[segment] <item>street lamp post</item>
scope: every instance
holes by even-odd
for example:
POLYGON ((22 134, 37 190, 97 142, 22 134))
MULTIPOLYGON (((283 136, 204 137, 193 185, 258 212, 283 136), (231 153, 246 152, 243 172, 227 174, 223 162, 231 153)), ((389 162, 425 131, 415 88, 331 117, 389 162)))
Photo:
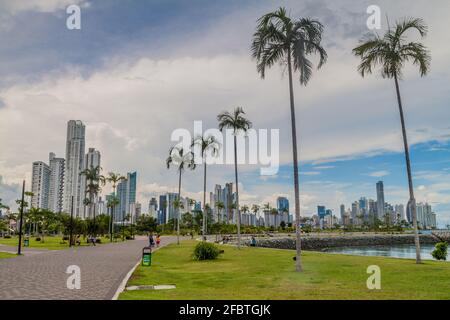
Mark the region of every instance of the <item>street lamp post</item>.
POLYGON ((18 250, 17 254, 19 255, 21 254, 21 250, 22 232, 23 216, 24 202, 25 184, 25 180, 23 180, 23 184, 21 202, 20 210, 20 214, 19 233, 19 237, 18 250))
POLYGON ((71 209, 70 226, 69 243, 69 247, 71 247, 73 242, 73 210, 74 198, 75 197, 71 196, 71 209))

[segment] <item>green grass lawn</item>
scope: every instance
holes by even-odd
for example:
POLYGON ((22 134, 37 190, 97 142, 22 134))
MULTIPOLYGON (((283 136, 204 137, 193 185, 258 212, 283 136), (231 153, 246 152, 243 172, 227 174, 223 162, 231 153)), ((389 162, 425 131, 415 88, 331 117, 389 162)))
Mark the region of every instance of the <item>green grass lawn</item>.
MULTIPOLYGON (((32 248, 42 249, 57 250, 65 249, 69 248, 69 243, 66 239, 66 241, 62 241, 62 237, 58 236, 46 236, 42 239, 45 241, 36 241, 36 237, 30 237, 30 242, 29 247, 32 248)), ((18 238, 19 237, 15 236, 9 239, 0 238, 0 244, 12 246, 18 246, 18 238)), ((109 237, 102 237, 101 240, 102 244, 106 243, 110 243, 109 237)), ((86 239, 81 238, 81 246, 88 246, 93 245, 86 243, 86 239)), ((121 239, 116 240, 121 242, 121 239)))
POLYGON ((0 252, 0 259, 9 258, 15 257, 18 255, 9 253, 4 252, 0 252))
POLYGON ((413 260, 376 257, 368 257, 309 252, 304 252, 303 257, 304 272, 296 273, 293 258, 295 251, 247 247, 240 250, 230 246, 220 246, 226 252, 216 261, 194 261, 191 257, 196 241, 188 241, 179 246, 173 244, 163 248, 153 254, 151 267, 138 267, 127 285, 140 285, 175 284, 177 288, 170 290, 157 290, 125 291, 120 295, 120 299, 274 299, 450 299, 450 262, 425 261, 422 265, 416 265, 413 260), (366 272, 368 265, 378 265, 381 269, 381 290, 367 290, 366 281, 369 276, 366 272))

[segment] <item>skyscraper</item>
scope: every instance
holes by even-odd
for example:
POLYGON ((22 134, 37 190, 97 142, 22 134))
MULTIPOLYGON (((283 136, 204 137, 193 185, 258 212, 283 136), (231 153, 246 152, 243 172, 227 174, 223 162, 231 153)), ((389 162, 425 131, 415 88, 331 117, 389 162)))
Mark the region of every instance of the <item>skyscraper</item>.
POLYGON ((325 206, 318 206, 317 209, 317 213, 319 217, 319 219, 323 219, 324 218, 326 214, 326 210, 325 206))
POLYGON ((49 198, 50 176, 50 167, 42 161, 33 162, 32 169, 32 191, 33 195, 31 199, 31 207, 35 208, 48 209, 49 207, 49 198))
POLYGON ((160 195, 159 200, 159 210, 158 223, 161 224, 165 224, 167 220, 167 196, 165 195, 160 195))
MULTIPOLYGON (((85 156, 83 170, 96 168, 101 166, 101 159, 100 152, 94 148, 89 148, 85 156)), ((82 201, 83 207, 83 218, 88 218, 86 217, 92 218, 95 212, 91 212, 98 204, 96 199, 94 199, 94 204, 85 206, 84 201, 82 201)), ((81 177, 81 189, 83 193, 83 199, 87 197, 87 185, 90 181, 86 181, 86 177, 83 174, 81 177)))
POLYGON ((137 172, 127 173, 127 178, 121 181, 117 186, 117 197, 119 201, 119 204, 115 213, 115 216, 118 221, 122 221, 122 220, 127 214, 135 215, 136 194, 137 176, 137 172))
POLYGON ((81 178, 80 172, 81 173, 84 167, 85 139, 85 125, 79 120, 69 120, 67 127, 66 156, 65 166, 66 165, 65 171, 64 188, 64 211, 70 213, 72 196, 74 200, 74 217, 81 217, 83 212, 84 189, 82 191, 81 178))
POLYGON ((63 209, 63 197, 64 185, 65 163, 65 159, 61 158, 56 158, 54 153, 50 153, 49 156, 50 178, 49 187, 49 209, 54 212, 61 212, 63 209))
POLYGON ((378 219, 383 220, 385 215, 385 208, 384 189, 383 183, 384 182, 380 181, 376 183, 377 201, 377 213, 378 219))

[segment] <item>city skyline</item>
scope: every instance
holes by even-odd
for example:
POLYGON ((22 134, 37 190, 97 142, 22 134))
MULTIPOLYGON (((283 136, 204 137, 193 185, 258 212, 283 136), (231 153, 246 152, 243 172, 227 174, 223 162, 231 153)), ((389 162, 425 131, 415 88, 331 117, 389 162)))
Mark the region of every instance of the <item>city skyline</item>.
MULTIPOLYGON (((286 196, 293 204, 290 153, 289 130, 285 130, 289 114, 277 111, 289 104, 286 95, 286 78, 271 70, 264 82, 259 79, 249 53, 249 40, 254 30, 254 22, 260 15, 273 9, 271 1, 250 1, 242 7, 234 1, 214 5, 202 0, 197 6, 180 3, 170 8, 163 4, 158 20, 140 19, 142 13, 155 11, 152 3, 130 8, 116 1, 101 4, 79 0, 84 14, 82 32, 76 33, 66 30, 63 7, 58 0, 46 7, 2 8, 11 13, 10 20, 4 20, 8 34, 18 29, 25 38, 37 40, 26 45, 21 36, 10 40, 8 52, 1 52, 1 59, 9 61, 12 55, 17 63, 1 66, 4 76, 0 83, 0 143, 4 148, 0 162, 0 193, 4 201, 14 208, 23 177, 31 184, 30 163, 47 159, 49 150, 63 157, 65 125, 69 119, 81 119, 86 126, 86 147, 95 147, 102 152, 102 165, 106 172, 111 170, 125 174, 132 169, 139 172, 137 202, 146 203, 153 194, 176 191, 176 175, 164 168, 164 159, 171 144, 170 133, 177 128, 191 129, 195 120, 202 120, 206 127, 217 128, 216 114, 241 104, 256 128, 280 128, 280 168, 277 176, 262 177, 255 166, 240 166, 242 204, 274 202, 279 195, 286 196), (170 37, 154 37, 158 30, 172 30, 170 37), (195 19, 198 6, 202 6, 202 19, 195 19), (31 58, 37 51, 46 63, 31 58), (194 23, 184 24, 186 11, 194 23), (118 18, 123 12, 131 18, 124 20, 118 18), (121 49, 116 49, 117 38, 122 42, 121 49), (181 42, 188 33, 190 42, 181 42)), ((368 0, 359 4, 324 2, 320 4, 282 1, 296 15, 312 15, 326 24, 324 44, 329 52, 329 60, 323 72, 315 74, 307 91, 296 85, 301 138, 300 153, 300 190, 303 215, 312 214, 319 202, 337 211, 341 203, 350 203, 364 194, 372 194, 373 184, 383 177, 387 202, 406 204, 408 196, 400 132, 392 85, 376 76, 362 81, 356 71, 358 60, 350 55, 351 48, 367 30, 365 25, 368 0), (329 74, 341 74, 338 82, 329 74)), ((449 82, 449 76, 435 71, 423 79, 407 68, 403 87, 417 202, 432 203, 441 225, 450 224, 450 151, 447 103, 449 99, 445 84, 449 82), (413 99, 411 93, 420 91, 426 81, 428 89, 413 99)), ((432 7, 420 2, 405 6, 379 1, 380 8, 394 20, 408 15, 423 17, 433 31, 424 41, 433 53, 432 69, 448 70, 449 35, 444 32, 446 23, 432 7)), ((215 184, 233 181, 232 166, 210 166, 207 189, 211 191, 215 184)), ((185 176, 191 183, 183 185, 182 194, 202 200, 201 173, 189 171, 185 176)), ((450 5, 440 2, 443 10, 450 5)))

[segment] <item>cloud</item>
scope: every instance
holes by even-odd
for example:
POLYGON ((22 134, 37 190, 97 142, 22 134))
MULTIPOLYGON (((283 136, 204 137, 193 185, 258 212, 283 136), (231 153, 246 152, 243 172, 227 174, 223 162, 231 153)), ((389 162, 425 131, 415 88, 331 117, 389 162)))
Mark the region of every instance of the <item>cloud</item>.
POLYGON ((368 174, 368 176, 375 177, 382 177, 390 175, 390 172, 385 170, 381 170, 383 171, 376 171, 368 174))

